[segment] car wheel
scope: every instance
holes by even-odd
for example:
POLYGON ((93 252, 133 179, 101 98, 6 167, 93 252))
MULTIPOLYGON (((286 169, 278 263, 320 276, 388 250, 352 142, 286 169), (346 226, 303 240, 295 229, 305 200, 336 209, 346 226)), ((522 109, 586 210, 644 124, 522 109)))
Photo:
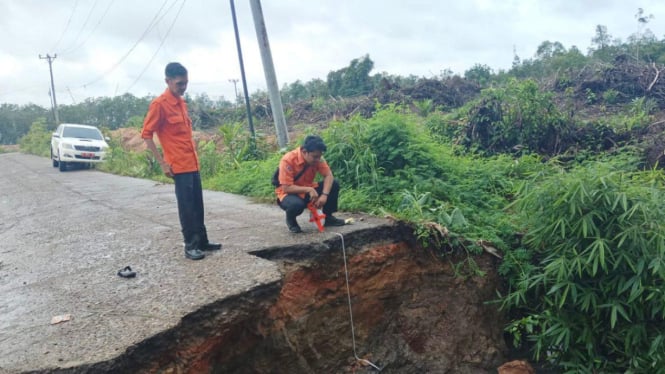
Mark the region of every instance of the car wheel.
MULTIPOLYGON (((59 161, 59 170, 62 172, 66 171, 67 167, 67 163, 63 161, 59 161)), ((60 157, 57 158, 60 159, 60 157)))
POLYGON ((53 154, 52 147, 50 150, 51 155, 52 165, 54 167, 58 167, 59 161, 55 159, 53 154))

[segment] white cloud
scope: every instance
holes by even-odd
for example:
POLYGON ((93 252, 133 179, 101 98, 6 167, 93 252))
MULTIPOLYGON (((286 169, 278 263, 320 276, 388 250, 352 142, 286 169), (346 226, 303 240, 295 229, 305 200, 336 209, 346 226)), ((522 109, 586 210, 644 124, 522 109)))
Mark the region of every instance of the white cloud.
MULTIPOLYGON (((369 54, 375 64, 374 73, 427 76, 437 75, 447 67, 460 74, 478 62, 496 69, 509 69, 515 50, 522 59, 533 57, 537 46, 545 40, 561 42, 566 47, 576 46, 585 53, 598 24, 605 25, 611 35, 624 40, 637 29, 635 14, 639 6, 656 18, 646 26, 659 38, 665 37, 665 3, 659 0, 642 0, 639 4, 618 0, 554 0, 546 2, 531 0, 478 0, 466 1, 416 0, 407 2, 400 0, 262 0, 262 6, 279 86, 299 80, 325 79, 329 72, 347 66, 351 60, 369 54)), ((0 102, 23 104, 31 102, 48 107, 50 82, 47 62, 38 55, 59 54, 53 65, 58 102, 66 105, 89 97, 110 96, 128 91, 137 96, 161 93, 164 89, 163 66, 170 61, 181 61, 190 71, 189 94, 206 93, 211 97, 233 98, 234 88, 229 79, 240 79, 240 73, 229 3, 215 0, 188 0, 178 15, 182 0, 148 1, 111 0, 86 1, 68 0, 5 0, 0 3, 0 75, 4 78, 0 90, 0 102)), ((249 1, 235 1, 249 91, 266 88, 249 1)))

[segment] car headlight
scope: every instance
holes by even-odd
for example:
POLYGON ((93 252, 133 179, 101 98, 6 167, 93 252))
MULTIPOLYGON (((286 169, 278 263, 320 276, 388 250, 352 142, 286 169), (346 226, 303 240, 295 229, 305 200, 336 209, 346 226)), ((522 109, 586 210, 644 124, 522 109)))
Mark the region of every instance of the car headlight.
POLYGON ((74 148, 72 144, 64 143, 62 143, 62 148, 67 149, 71 149, 73 150, 74 148))

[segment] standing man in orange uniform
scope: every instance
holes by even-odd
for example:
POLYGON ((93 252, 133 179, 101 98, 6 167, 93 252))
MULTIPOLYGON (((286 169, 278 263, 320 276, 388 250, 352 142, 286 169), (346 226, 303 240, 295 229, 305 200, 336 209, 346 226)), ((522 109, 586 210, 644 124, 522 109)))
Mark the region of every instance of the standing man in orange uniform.
POLYGON ((188 73, 185 67, 176 62, 168 63, 165 69, 165 81, 168 87, 163 94, 153 100, 146 115, 141 136, 149 149, 159 163, 165 175, 174 179, 176 196, 180 222, 184 239, 185 251, 185 257, 194 260, 204 259, 205 255, 203 251, 221 249, 222 245, 218 243, 213 243, 208 240, 207 233, 204 223, 204 210, 201 180, 199 170, 199 163, 195 144, 192 137, 192 123, 188 113, 187 106, 182 97, 187 89, 188 79, 188 73), (157 135, 163 150, 163 158, 153 139, 153 134, 157 135))

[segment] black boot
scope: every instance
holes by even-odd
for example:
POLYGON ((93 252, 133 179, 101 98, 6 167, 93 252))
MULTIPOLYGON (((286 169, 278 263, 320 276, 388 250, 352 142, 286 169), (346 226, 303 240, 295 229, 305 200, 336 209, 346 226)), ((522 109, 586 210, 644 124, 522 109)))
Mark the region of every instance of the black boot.
POLYGON ((190 249, 185 248, 185 257, 192 260, 198 260, 202 259, 206 256, 205 255, 201 250, 196 248, 190 249))
POLYGON ((303 231, 302 230, 297 221, 295 217, 291 217, 287 216, 286 221, 289 231, 293 233, 300 233, 303 231))

